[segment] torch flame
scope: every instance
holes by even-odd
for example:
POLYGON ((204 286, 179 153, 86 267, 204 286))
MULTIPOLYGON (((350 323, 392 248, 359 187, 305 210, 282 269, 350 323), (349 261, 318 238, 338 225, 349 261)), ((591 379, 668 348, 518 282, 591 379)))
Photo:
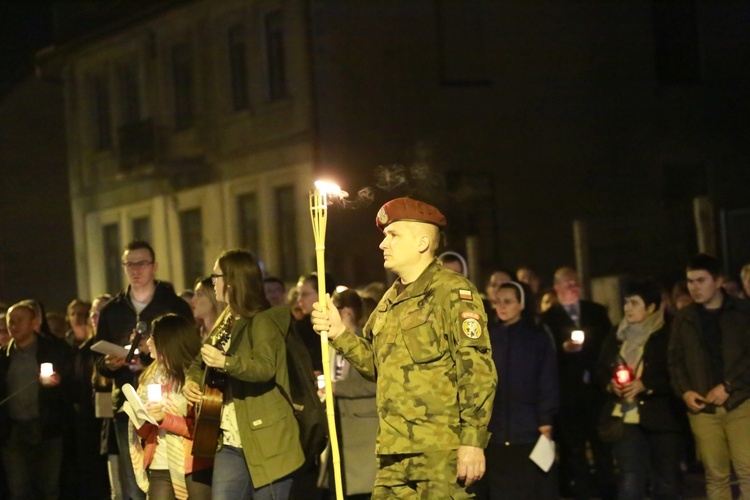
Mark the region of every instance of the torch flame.
POLYGON ((319 193, 323 196, 329 196, 333 197, 344 198, 348 196, 347 192, 341 190, 339 186, 332 182, 319 180, 314 182, 315 187, 319 193))

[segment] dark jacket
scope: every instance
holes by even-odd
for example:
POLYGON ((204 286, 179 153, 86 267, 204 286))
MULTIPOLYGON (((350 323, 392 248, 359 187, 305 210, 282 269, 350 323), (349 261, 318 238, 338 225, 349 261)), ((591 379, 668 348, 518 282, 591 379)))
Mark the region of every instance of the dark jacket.
MULTIPOLYGON (((704 397, 713 387, 709 357, 706 347, 700 320, 700 304, 691 304, 677 313, 673 325, 669 348, 669 364, 673 390, 681 399, 685 392, 692 390, 704 397)), ((724 363, 724 381, 730 385, 732 391, 724 406, 728 410, 735 408, 750 397, 750 303, 725 295, 718 318, 722 341, 721 350, 724 363)), ((707 405, 706 411, 713 412, 713 405, 707 405)))
POLYGON ((605 308, 597 303, 580 300, 580 327, 577 328, 561 304, 554 305, 543 314, 541 320, 549 329, 553 335, 557 352, 560 381, 561 403, 563 407, 568 406, 577 407, 582 404, 588 404, 594 399, 599 399, 599 391, 595 389, 593 382, 594 375, 603 343, 612 326, 605 308), (581 352, 572 353, 564 352, 563 343, 570 338, 570 333, 576 329, 582 329, 586 335, 581 352))
MULTIPOLYGON (((71 347, 61 339, 45 337, 37 334, 37 363, 40 369, 42 363, 52 363, 55 371, 60 377, 60 384, 55 387, 44 387, 40 383, 36 385, 38 391, 39 405, 39 417, 41 424, 43 438, 50 438, 62 435, 65 427, 72 421, 72 405, 71 390, 72 374, 71 347)), ((0 350, 0 401, 8 397, 7 376, 10 365, 11 352, 16 348, 13 340, 8 345, 0 350)), ((4 441, 9 437, 10 425, 10 419, 7 405, 3 404, 0 408, 0 441, 4 441)))
POLYGON ((498 382, 489 429, 493 433, 489 442, 499 444, 508 442, 514 444, 535 443, 539 437, 539 426, 551 425, 559 406, 559 392, 556 356, 553 341, 549 333, 523 319, 516 323, 509 326, 499 323, 492 325, 489 331, 493 360, 498 372, 498 382))
MULTIPOLYGON (((675 398, 671 388, 667 356, 667 351, 669 340, 669 329, 665 326, 651 334, 643 348, 641 380, 646 390, 637 395, 640 425, 651 431, 683 431, 683 406, 680 400, 675 398)), ((605 391, 613 377, 616 366, 620 364, 619 354, 622 342, 618 340, 616 334, 616 327, 604 342, 596 376, 596 383, 605 391)), ((615 405, 620 399, 611 392, 602 412, 604 416, 611 415, 615 405)))
MULTIPOLYGON (((130 285, 114 297, 101 311, 94 344, 101 339, 123 346, 130 344, 130 338, 138 321, 145 321, 150 327, 152 321, 158 317, 167 313, 176 313, 192 321, 193 317, 191 308, 183 299, 176 295, 171 285, 165 282, 155 281, 156 288, 151 302, 138 315, 130 299, 130 285)), ((136 387, 138 374, 125 367, 113 371, 108 369, 105 364, 103 355, 96 354, 96 366, 99 373, 106 377, 114 379, 113 394, 113 406, 115 411, 119 410, 125 398, 121 393, 120 389, 124 384, 129 383, 136 387)), ((147 366, 151 361, 149 356, 145 354, 141 356, 142 363, 147 366)))
POLYGON ((297 334, 303 342, 308 350, 312 361, 312 366, 314 371, 323 372, 320 337, 313 329, 310 315, 306 315, 302 319, 298 320, 293 319, 293 326, 297 334))

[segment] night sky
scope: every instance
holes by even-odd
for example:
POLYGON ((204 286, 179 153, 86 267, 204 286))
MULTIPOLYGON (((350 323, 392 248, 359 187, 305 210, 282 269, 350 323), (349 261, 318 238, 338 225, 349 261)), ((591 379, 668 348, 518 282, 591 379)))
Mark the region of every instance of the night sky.
POLYGON ((53 32, 52 2, 35 1, 29 2, 15 1, 0 2, 0 93, 4 93, 8 86, 17 81, 33 69, 33 58, 35 52, 51 43, 53 32))

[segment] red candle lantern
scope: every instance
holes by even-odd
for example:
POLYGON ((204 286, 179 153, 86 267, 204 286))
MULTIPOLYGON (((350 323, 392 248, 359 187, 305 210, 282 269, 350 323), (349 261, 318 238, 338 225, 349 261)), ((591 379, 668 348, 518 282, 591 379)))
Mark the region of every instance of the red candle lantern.
POLYGON ((614 381, 619 385, 624 385, 632 381, 633 377, 633 371, 630 367, 625 364, 621 364, 616 367, 615 372, 614 381))

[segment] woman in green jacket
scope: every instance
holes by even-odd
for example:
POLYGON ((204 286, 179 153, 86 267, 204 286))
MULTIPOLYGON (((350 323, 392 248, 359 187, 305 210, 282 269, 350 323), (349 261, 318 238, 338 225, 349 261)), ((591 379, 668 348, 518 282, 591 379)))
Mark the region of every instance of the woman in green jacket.
POLYGON ((261 271, 253 254, 244 250, 225 251, 217 260, 212 276, 217 300, 228 304, 189 371, 183 392, 189 401, 196 403, 201 401, 202 366, 207 366, 227 376, 221 413, 218 450, 215 457, 212 490, 214 500, 273 499, 288 499, 293 474, 305 461, 300 444, 298 425, 291 405, 280 390, 289 395, 289 384, 284 333, 279 326, 279 319, 289 312, 281 308, 270 309, 264 293, 261 271))

